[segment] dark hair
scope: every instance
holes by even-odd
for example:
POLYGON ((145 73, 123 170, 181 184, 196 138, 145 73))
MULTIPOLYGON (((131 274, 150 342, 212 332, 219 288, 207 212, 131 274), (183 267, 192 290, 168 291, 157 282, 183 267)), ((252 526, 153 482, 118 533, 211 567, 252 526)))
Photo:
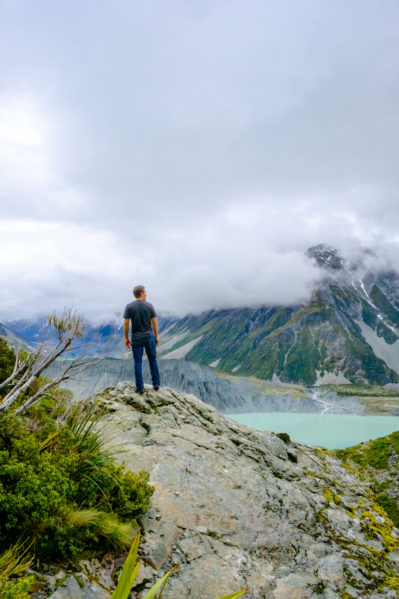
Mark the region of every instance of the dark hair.
POLYGON ((139 298, 145 290, 145 287, 141 285, 137 285, 139 286, 135 286, 133 290, 133 294, 135 298, 139 298))

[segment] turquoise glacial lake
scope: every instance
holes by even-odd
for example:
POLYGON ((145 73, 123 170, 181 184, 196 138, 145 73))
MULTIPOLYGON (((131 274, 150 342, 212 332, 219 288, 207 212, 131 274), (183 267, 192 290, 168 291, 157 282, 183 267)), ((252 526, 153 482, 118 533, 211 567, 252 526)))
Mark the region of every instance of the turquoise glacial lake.
POLYGON ((272 413, 261 413, 229 414, 228 417, 242 424, 253 427, 259 430, 266 430, 276 432, 285 432, 289 434, 292 440, 315 446, 320 446, 330 449, 340 449, 372 439, 387 435, 399 429, 399 416, 367 416, 332 414, 286 413, 274 412, 272 413))

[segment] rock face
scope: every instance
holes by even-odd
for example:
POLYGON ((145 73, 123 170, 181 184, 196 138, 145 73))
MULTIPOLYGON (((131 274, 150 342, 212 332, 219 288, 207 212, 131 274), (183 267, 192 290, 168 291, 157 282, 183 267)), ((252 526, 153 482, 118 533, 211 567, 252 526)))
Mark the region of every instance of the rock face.
POLYGON ((371 490, 329 452, 290 442, 288 436, 262 432, 237 424, 194 397, 163 388, 158 393, 148 389, 143 396, 135 394, 131 383, 121 383, 96 396, 96 401, 106 407, 108 424, 113 442, 123 449, 122 457, 129 469, 148 469, 155 489, 152 507, 142 521, 143 539, 140 549, 144 564, 135 597, 143 597, 147 588, 174 564, 180 565, 168 582, 163 597, 167 599, 212 599, 242 588, 249 588, 248 599, 313 599, 357 598, 392 599, 399 597, 399 532, 376 502, 371 490))
MULTIPOLYGON (((159 360, 159 367, 162 384, 179 390, 183 392, 194 394, 214 406, 221 411, 233 411, 240 412, 253 411, 254 405, 251 396, 246 389, 241 390, 238 385, 234 385, 230 381, 221 379, 213 369, 191 362, 183 360, 159 360)), ((77 398, 86 398, 101 391, 107 387, 115 385, 122 380, 134 380, 134 369, 132 357, 127 359, 106 358, 86 371, 80 373, 73 379, 62 384, 73 391, 77 398)), ((63 365, 62 361, 56 361, 46 371, 46 375, 54 379, 63 365)), ((146 382, 151 380, 148 362, 143 360, 143 377, 146 382)))
MULTIPOLYGON (((161 359, 159 365, 162 385, 171 387, 181 392, 193 394, 224 413, 270 412, 347 413, 364 413, 364 407, 358 399, 346 396, 342 398, 332 391, 327 392, 318 388, 309 389, 299 386, 276 384, 267 381, 251 380, 243 377, 223 375, 210 368, 187 360, 169 359, 161 359)), ((103 390, 107 387, 116 385, 121 380, 134 379, 132 358, 124 359, 106 358, 86 371, 77 374, 74 378, 63 383, 63 387, 71 389, 77 399, 84 399, 103 390)), ((46 371, 46 375, 54 379, 63 365, 63 361, 56 361, 46 371)), ((151 379, 147 361, 143 361, 143 379, 148 383, 151 379)))

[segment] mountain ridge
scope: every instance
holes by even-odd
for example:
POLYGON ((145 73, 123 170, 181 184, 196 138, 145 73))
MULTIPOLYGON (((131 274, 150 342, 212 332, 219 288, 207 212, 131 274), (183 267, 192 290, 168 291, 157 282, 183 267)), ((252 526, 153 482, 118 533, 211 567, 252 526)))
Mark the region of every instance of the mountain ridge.
POLYGON ((391 270, 375 273, 369 272, 361 279, 358 266, 346 263, 333 249, 316 246, 309 250, 310 255, 326 273, 322 281, 306 304, 289 306, 263 306, 255 308, 236 308, 210 311, 169 322, 162 335, 168 343, 168 353, 180 348, 180 356, 203 364, 215 365, 222 371, 256 376, 268 380, 278 379, 284 382, 310 385, 319 384, 327 377, 331 383, 375 383, 382 385, 399 382, 399 275, 391 270), (172 342, 176 335, 176 344, 172 342))

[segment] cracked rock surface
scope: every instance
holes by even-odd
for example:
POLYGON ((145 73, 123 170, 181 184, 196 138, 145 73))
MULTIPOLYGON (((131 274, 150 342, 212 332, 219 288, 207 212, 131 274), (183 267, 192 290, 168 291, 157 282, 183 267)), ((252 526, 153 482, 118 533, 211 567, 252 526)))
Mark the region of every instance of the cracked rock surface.
POLYGON ((131 470, 148 469, 155 489, 151 509, 142 520, 143 534, 140 551, 143 562, 139 585, 131 596, 139 598, 175 563, 179 567, 169 580, 163 595, 164 599, 213 599, 243 588, 248 588, 247 599, 346 599, 357 598, 394 599, 399 597, 399 533, 379 506, 367 484, 326 451, 291 442, 287 436, 256 430, 236 423, 193 396, 178 393, 166 387, 156 392, 147 388, 143 396, 135 394, 131 383, 120 383, 96 396, 95 400, 105 405, 112 442, 123 450, 120 458, 131 470))

